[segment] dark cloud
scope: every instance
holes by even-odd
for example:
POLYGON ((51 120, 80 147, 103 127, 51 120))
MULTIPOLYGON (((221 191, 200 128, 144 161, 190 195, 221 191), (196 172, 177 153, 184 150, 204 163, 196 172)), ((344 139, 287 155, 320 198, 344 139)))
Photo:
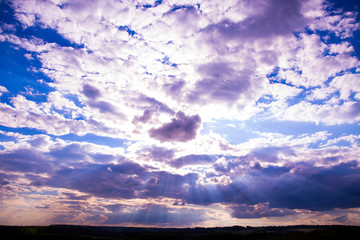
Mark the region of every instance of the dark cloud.
POLYGON ((231 215, 232 217, 237 218, 253 218, 272 217, 277 217, 295 214, 296 212, 293 210, 286 209, 272 208, 269 207, 269 203, 260 203, 255 206, 251 206, 243 204, 232 206, 230 207, 233 211, 231 215))
POLYGON ((168 162, 174 158, 175 150, 161 147, 154 147, 152 148, 147 150, 146 156, 151 159, 158 161, 164 162, 168 162))
POLYGON ((160 140, 161 142, 172 141, 185 142, 194 139, 196 136, 197 130, 200 126, 201 121, 200 116, 196 115, 192 116, 187 116, 182 112, 180 111, 176 113, 175 119, 174 117, 171 122, 165 124, 159 128, 150 130, 149 133, 151 137, 160 140))
POLYGON ((53 156, 56 159, 60 161, 76 161, 83 160, 86 156, 85 151, 82 146, 82 145, 75 143, 71 143, 73 144, 70 144, 60 148, 54 149, 50 152, 49 151, 49 155, 53 156))
POLYGON ((67 168, 57 171, 51 178, 47 180, 46 185, 54 187, 58 187, 72 189, 85 193, 100 197, 123 198, 130 198, 135 197, 135 191, 142 188, 144 172, 146 170, 138 164, 128 162, 116 165, 103 165, 95 164, 73 169, 67 168))
POLYGON ((151 105, 149 106, 153 108, 151 109, 156 109, 158 108, 160 112, 168 113, 169 114, 173 115, 175 112, 165 104, 161 102, 154 98, 143 95, 141 95, 138 100, 138 101, 146 103, 151 105))
POLYGON ((181 91, 184 86, 185 86, 186 82, 182 80, 178 80, 171 83, 164 84, 163 87, 163 88, 167 94, 171 96, 176 99, 177 98, 181 95, 181 91))
POLYGON ((103 206, 108 210, 113 212, 117 212, 121 210, 123 208, 127 208, 127 206, 122 204, 111 204, 103 206))
MULTIPOLYGON (((65 188, 79 191, 93 196, 115 198, 131 198, 168 197, 183 199, 189 187, 195 185, 199 175, 193 173, 184 175, 174 174, 166 172, 147 171, 144 167, 132 162, 124 162, 120 164, 110 164, 104 165, 94 164, 73 168, 66 168, 57 171, 48 179, 43 179, 42 184, 47 186, 65 188)), ((72 198, 83 197, 71 194, 67 196, 72 198)), ((88 197, 86 194, 84 197, 88 197)))
MULTIPOLYGON (((224 194, 229 194, 233 196, 235 192, 230 192, 231 190, 227 188, 224 190, 222 186, 211 184, 206 185, 196 184, 198 185, 191 186, 187 192, 185 197, 183 201, 190 204, 205 205, 209 205, 215 203, 227 202, 231 202, 231 198, 224 194)), ((233 185, 229 186, 227 187, 232 187, 233 185)))
POLYGON ((252 39, 265 38, 280 35, 285 35, 301 29, 306 26, 307 21, 301 13, 301 7, 302 1, 298 0, 272 0, 268 1, 254 1, 249 4, 256 4, 257 13, 239 22, 232 22, 227 20, 208 26, 205 30, 205 32, 212 34, 214 39, 222 39, 226 41, 244 39, 252 39))
POLYGON ((247 70, 241 71, 235 71, 228 63, 220 62, 215 63, 210 63, 202 65, 198 67, 198 71, 202 77, 202 79, 196 83, 195 88, 187 97, 190 102, 197 102, 201 103, 203 102, 207 104, 208 101, 216 101, 225 102, 231 104, 237 101, 242 95, 246 94, 251 85, 250 81, 251 79, 252 71, 247 70))
POLYGON ((31 181, 29 185, 31 186, 40 187, 45 186, 46 184, 46 178, 42 177, 43 176, 36 175, 29 173, 27 175, 26 173, 26 178, 30 181, 31 181))
POLYGON ((143 109, 143 114, 141 115, 134 116, 132 123, 136 125, 140 123, 146 123, 150 122, 154 117, 155 119, 154 114, 156 117, 160 113, 164 113, 173 115, 175 112, 171 109, 165 104, 159 101, 154 98, 146 96, 141 94, 137 99, 133 99, 139 104, 135 107, 140 107, 140 109, 143 109))
POLYGON ((86 200, 92 196, 88 195, 79 195, 72 193, 64 192, 66 193, 62 193, 62 195, 68 199, 73 200, 86 200))
MULTIPOLYGON (((42 154, 28 150, 19 150, 9 153, 0 155, 0 167, 2 171, 13 172, 24 172, 31 186, 48 186, 76 190, 84 194, 63 193, 63 197, 76 202, 88 199, 91 196, 113 198, 143 198, 141 199, 164 197, 172 198, 183 204, 209 205, 215 203, 221 203, 226 204, 233 209, 233 216, 239 218, 249 218, 291 215, 294 209, 303 209, 317 211, 327 211, 342 208, 355 208, 360 207, 360 169, 357 160, 326 167, 315 166, 311 161, 304 162, 288 163, 283 166, 261 164, 262 153, 254 160, 249 160, 248 156, 244 157, 226 157, 227 165, 215 167, 217 171, 211 174, 206 174, 206 178, 228 176, 232 177, 232 182, 228 184, 198 184, 199 175, 194 173, 183 175, 148 169, 138 164, 124 160, 118 164, 78 164, 69 169, 64 164, 61 170, 54 171, 51 163, 66 163, 66 159, 83 159, 84 155, 79 144, 71 144, 65 147, 54 150, 46 155, 52 156, 52 160, 42 154), (50 177, 43 177, 32 173, 48 173, 50 177)), ((169 162, 176 167, 200 163, 212 163, 216 160, 216 156, 202 155, 189 155, 174 159, 174 151, 163 148, 152 148, 145 152, 146 157, 151 157, 160 161, 169 162)), ((1 183, 4 188, 12 184, 9 178, 17 180, 9 175, 1 174, 1 183)), ((283 150, 278 148, 269 149, 278 154, 283 150)), ((286 154, 293 154, 289 149, 283 149, 286 154)), ((258 150, 251 154, 257 154, 258 150)))
POLYGON ((89 104, 89 106, 96 108, 100 110, 100 112, 104 113, 108 113, 117 114, 117 109, 116 111, 115 105, 114 107, 111 103, 104 101, 90 101, 89 104))
POLYGON ((217 160, 216 156, 210 155, 188 155, 176 159, 169 164, 177 168, 180 168, 187 165, 206 164, 215 162, 217 160))
POLYGON ((92 85, 85 84, 83 87, 83 91, 81 91, 85 94, 84 95, 90 99, 95 100, 97 98, 101 96, 100 90, 95 87, 91 86, 92 85))
POLYGON ((198 179, 198 175, 194 173, 190 173, 185 175, 174 174, 163 171, 161 172, 151 172, 148 179, 142 196, 146 198, 149 197, 153 197, 155 198, 160 196, 181 199, 183 199, 187 193, 189 187, 195 186, 196 182, 198 179))
POLYGON ((6 185, 10 183, 9 182, 1 178, 0 179, 0 186, 6 185))
POLYGON ((148 205, 144 207, 144 208, 130 212, 120 211, 118 213, 109 215, 105 223, 108 224, 113 224, 132 223, 150 225, 168 226, 168 225, 172 226, 173 225, 179 226, 191 224, 197 224, 205 220, 204 212, 200 210, 186 209, 171 208, 161 205, 148 205))
POLYGON ((8 172, 39 173, 51 172, 53 168, 48 159, 42 154, 36 151, 28 149, 20 149, 14 151, 10 153, 0 153, 0 169, 8 172))
POLYGON ((116 107, 111 103, 107 101, 102 100, 98 100, 98 98, 102 96, 102 95, 99 89, 95 87, 88 84, 84 84, 82 92, 88 99, 87 104, 91 107, 98 109, 101 113, 109 113, 117 115, 123 117, 121 118, 125 118, 125 114, 124 116, 123 114, 118 112, 116 107))
POLYGON ((292 166, 284 167, 274 166, 270 165, 259 170, 250 171, 240 179, 234 180, 231 184, 224 186, 219 185, 215 186, 211 185, 194 185, 188 192, 186 199, 186 203, 200 204, 205 205, 218 202, 253 205, 268 202, 270 208, 291 209, 304 209, 318 211, 323 211, 332 210, 338 208, 353 208, 360 207, 360 169, 356 161, 328 167, 316 167, 313 163, 310 169, 307 163, 297 163, 292 166))
POLYGON ((35 208, 40 209, 49 209, 50 207, 50 205, 46 204, 45 205, 41 205, 35 206, 35 208))
POLYGON ((337 217, 331 220, 337 222, 338 222, 342 224, 349 224, 350 220, 348 216, 347 215, 344 215, 337 217))
POLYGON ((132 122, 135 124, 140 123, 138 122, 145 123, 146 123, 150 121, 154 113, 156 113, 156 110, 150 109, 146 109, 145 111, 144 109, 143 115, 139 116, 135 116, 132 122))

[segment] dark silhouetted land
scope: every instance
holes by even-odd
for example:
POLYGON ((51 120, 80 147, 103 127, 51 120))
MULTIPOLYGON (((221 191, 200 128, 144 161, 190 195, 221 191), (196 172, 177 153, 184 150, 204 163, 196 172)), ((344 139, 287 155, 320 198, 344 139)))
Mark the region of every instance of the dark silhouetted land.
POLYGON ((133 240, 137 239, 154 240, 170 239, 179 240, 185 240, 200 239, 213 240, 217 239, 221 240, 228 239, 251 240, 290 240, 302 240, 306 239, 315 240, 336 240, 359 239, 360 235, 360 226, 340 226, 336 225, 330 226, 315 226, 305 225, 291 226, 269 227, 243 227, 239 226, 229 227, 205 228, 139 228, 117 227, 103 227, 64 225, 52 225, 50 226, 28 226, 24 227, 12 226, 0 226, 1 235, 1 239, 22 239, 26 240, 31 239, 51 239, 55 240, 60 239, 73 240, 71 239, 82 240, 133 240))

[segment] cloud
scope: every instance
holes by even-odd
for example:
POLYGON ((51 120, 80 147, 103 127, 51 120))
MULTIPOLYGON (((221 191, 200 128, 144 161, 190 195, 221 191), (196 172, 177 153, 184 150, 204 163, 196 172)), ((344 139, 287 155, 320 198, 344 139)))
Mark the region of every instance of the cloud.
MULTIPOLYGON (((303 209, 315 211, 323 211, 332 210, 338 208, 354 208, 359 207, 360 194, 357 183, 360 177, 360 170, 356 161, 338 164, 331 167, 315 167, 312 163, 309 167, 305 164, 297 163, 292 166, 282 167, 270 166, 248 171, 248 175, 242 177, 230 184, 225 186, 201 185, 192 186, 186 198, 186 202, 189 203, 205 205, 218 202, 254 205, 268 202, 269 208, 291 209, 303 209)), ((245 217, 248 211, 256 213, 256 208, 248 207, 240 208, 234 207, 235 215, 241 216, 241 211, 245 211, 245 217)), ((269 215, 274 214, 281 214, 282 210, 269 210, 269 215)), ((292 211, 284 210, 285 215, 292 211)))
POLYGON ((99 89, 88 84, 85 84, 83 87, 83 92, 85 96, 91 99, 95 99, 101 96, 101 94, 99 90, 99 89))
POLYGON ((85 160, 86 156, 85 152, 82 145, 74 143, 73 143, 57 149, 53 149, 50 153, 50 155, 51 155, 57 159, 59 161, 78 161, 85 160))
POLYGON ((246 218, 244 219, 252 218, 273 217, 278 217, 290 215, 294 214, 297 212, 287 209, 271 208, 269 207, 269 203, 260 203, 252 206, 246 205, 236 205, 231 207, 233 211, 231 215, 236 218, 246 218))
POLYGON ((158 205, 148 205, 143 208, 129 213, 125 212, 116 212, 116 214, 112 214, 107 217, 106 224, 117 224, 130 223, 150 225, 165 226, 178 226, 194 224, 198 224, 205 220, 204 214, 202 210, 188 209, 184 209, 170 208, 166 206, 158 205))
POLYGON ((101 165, 95 164, 80 168, 72 169, 68 168, 64 168, 55 172, 50 179, 46 180, 46 185, 54 187, 64 187, 99 197, 122 198, 132 198, 136 196, 136 190, 142 187, 143 181, 141 177, 144 173, 144 169, 137 164, 131 163, 124 163, 117 165, 101 165), (106 169, 110 166, 112 170, 111 172, 106 169))
POLYGON ((96 101, 92 102, 89 102, 89 105, 92 107, 99 109, 101 113, 110 113, 118 115, 117 110, 115 106, 109 102, 105 101, 96 101))
POLYGON ((281 0, 274 0, 265 2, 265 1, 245 2, 250 5, 257 6, 257 13, 238 22, 232 22, 228 20, 224 20, 218 23, 208 26, 205 31, 213 34, 214 38, 218 38, 227 41, 237 40, 242 39, 246 40, 251 39, 266 38, 278 35, 286 35, 290 34, 294 31, 300 31, 306 24, 307 20, 301 13, 301 1, 295 0, 291 1, 281 0))
POLYGON ((150 119, 151 121, 152 115, 153 115, 155 111, 154 110, 146 109, 148 110, 144 110, 143 115, 139 116, 135 116, 133 120, 133 123, 137 124, 137 123, 141 122, 142 123, 147 123, 150 119))
POLYGON ((312 104, 307 101, 303 101, 286 109, 283 113, 282 118, 288 120, 309 122, 309 121, 317 123, 323 123, 328 125, 332 125, 348 123, 353 123, 359 121, 360 117, 359 112, 359 103, 356 101, 347 101, 340 104, 328 104, 326 103, 321 105, 317 104, 312 104))
POLYGON ((206 102, 210 100, 223 102, 230 103, 234 103, 241 95, 246 93, 250 86, 250 81, 252 72, 247 71, 239 72, 234 70, 226 63, 211 63, 199 66, 198 71, 203 79, 197 82, 194 91, 188 96, 189 102, 206 102), (208 96, 206 99, 201 99, 202 96, 208 96))
POLYGON ((182 80, 177 80, 179 81, 174 81, 170 83, 166 83, 163 85, 163 89, 167 92, 167 94, 174 98, 179 98, 177 97, 181 96, 181 91, 185 85, 186 83, 186 82, 182 80))
POLYGON ((0 86, 0 98, 3 93, 7 93, 8 91, 4 86, 0 86))
POLYGON ((176 159, 171 162, 170 164, 175 167, 178 168, 189 165, 199 165, 210 164, 216 161, 216 156, 206 155, 188 155, 176 159))
POLYGON ((0 161, 1 165, 0 168, 4 171, 11 172, 34 173, 47 173, 52 171, 53 169, 52 165, 44 155, 36 151, 28 149, 19 149, 9 153, 0 153, 0 161))
MULTIPOLYGON (((169 161, 173 159, 174 157, 175 151, 171 149, 169 149, 162 147, 151 147, 150 149, 146 149, 146 152, 148 152, 147 157, 154 160, 163 162, 164 161, 169 161)), ((143 152, 142 150, 141 153, 143 152)))
POLYGON ((74 200, 86 200, 92 196, 88 195, 77 195, 73 193, 69 192, 66 192, 61 195, 64 195, 67 199, 74 200))
POLYGON ((184 142, 194 139, 196 137, 197 131, 200 126, 201 121, 200 116, 196 115, 192 116, 186 116, 183 112, 179 111, 181 112, 177 112, 175 116, 170 123, 167 123, 162 126, 158 128, 154 128, 149 131, 150 137, 157 139, 162 142, 169 141, 173 141, 184 142))
POLYGON ((141 95, 138 100, 145 103, 150 104, 151 107, 159 108, 159 111, 170 114, 174 114, 174 111, 171 109, 165 104, 159 101, 154 98, 145 96, 146 95, 141 95))
MULTIPOLYGON (((51 173, 50 178, 41 178, 37 180, 41 185, 59 188, 65 188, 79 191, 88 195, 107 198, 123 198, 127 199, 136 198, 140 198, 144 199, 162 197, 177 198, 182 199, 185 195, 189 186, 193 186, 196 182, 198 178, 198 174, 192 173, 183 175, 170 173, 165 171, 150 171, 138 164, 127 161, 117 164, 78 164, 71 168, 66 167, 51 173), (111 171, 108 170, 110 167, 111 171)), ((76 199, 75 195, 68 195, 72 199, 76 199)))
POLYGON ((178 199, 183 199, 188 192, 188 188, 195 185, 198 178, 198 174, 194 173, 190 173, 185 175, 173 174, 163 171, 159 172, 152 172, 152 173, 147 180, 145 189, 143 196, 146 198, 151 197, 155 198, 160 196, 173 198, 178 199))

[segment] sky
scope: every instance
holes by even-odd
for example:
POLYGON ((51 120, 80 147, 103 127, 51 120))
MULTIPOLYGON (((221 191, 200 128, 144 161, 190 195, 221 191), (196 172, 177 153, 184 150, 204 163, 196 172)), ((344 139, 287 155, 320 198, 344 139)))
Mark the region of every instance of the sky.
POLYGON ((258 226, 306 224, 339 224, 360 225, 360 21, 358 0, 182 0, 122 0, 1 0, 0 8, 0 225, 39 225, 62 224, 118 226, 173 227, 258 226))

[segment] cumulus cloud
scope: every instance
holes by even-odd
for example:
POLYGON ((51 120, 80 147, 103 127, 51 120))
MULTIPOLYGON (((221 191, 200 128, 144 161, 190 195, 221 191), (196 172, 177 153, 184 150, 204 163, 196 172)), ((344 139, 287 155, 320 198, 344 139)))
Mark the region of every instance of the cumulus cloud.
POLYGON ((168 141, 174 141, 185 142, 193 139, 196 137, 197 131, 200 126, 201 121, 200 116, 196 115, 192 116, 187 116, 182 112, 177 112, 175 116, 171 122, 167 123, 162 126, 158 128, 154 128, 149 131, 150 136, 163 142, 168 141))
POLYGON ((244 39, 254 39, 267 37, 271 37, 274 35, 280 35, 289 34, 293 31, 298 31, 306 25, 306 19, 301 12, 301 1, 272 0, 267 2, 262 1, 246 2, 246 3, 255 7, 256 4, 258 12, 255 14, 246 18, 242 21, 236 23, 225 20, 219 23, 213 25, 209 25, 205 30, 226 41, 244 39))
POLYGON ((83 87, 83 92, 85 96, 91 99, 95 99, 99 97, 100 96, 101 96, 100 90, 95 87, 92 86, 88 84, 85 84, 83 87))
POLYGON ((197 82, 194 90, 188 97, 189 101, 194 102, 198 101, 201 102, 208 102, 210 99, 214 101, 219 101, 227 103, 234 103, 242 94, 246 93, 249 88, 251 77, 252 72, 246 71, 238 72, 231 68, 228 64, 224 63, 209 63, 211 64, 206 64, 199 67, 198 70, 203 79, 197 82), (203 100, 202 100, 202 96, 209 96, 203 100))

